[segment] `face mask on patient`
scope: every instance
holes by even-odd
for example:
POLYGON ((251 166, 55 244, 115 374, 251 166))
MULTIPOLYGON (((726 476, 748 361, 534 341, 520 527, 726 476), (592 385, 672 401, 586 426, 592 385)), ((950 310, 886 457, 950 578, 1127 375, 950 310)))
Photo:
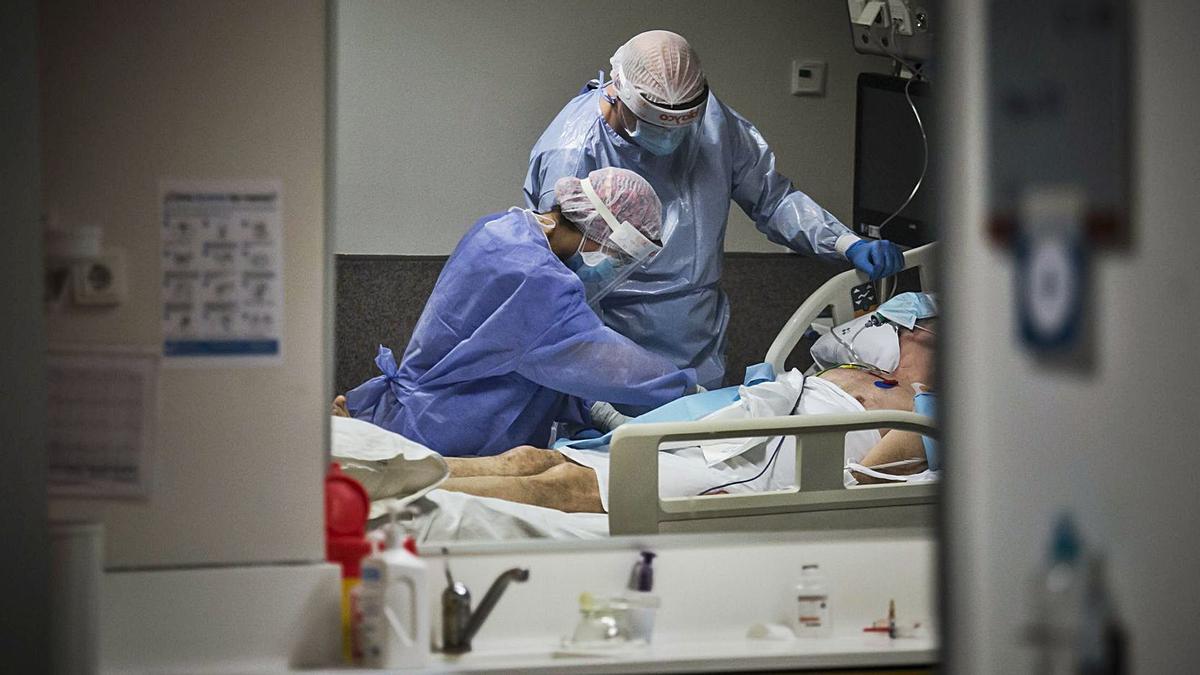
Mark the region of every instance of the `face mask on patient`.
POLYGON ((895 296, 878 307, 875 313, 892 323, 912 330, 919 319, 924 319, 937 316, 939 310, 933 293, 907 292, 895 296))

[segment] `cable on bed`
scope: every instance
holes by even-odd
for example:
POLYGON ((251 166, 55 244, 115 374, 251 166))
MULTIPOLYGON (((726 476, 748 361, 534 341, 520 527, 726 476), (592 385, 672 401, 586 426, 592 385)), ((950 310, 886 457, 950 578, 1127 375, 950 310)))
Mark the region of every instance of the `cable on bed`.
MULTIPOLYGON (((764 467, 758 474, 750 478, 734 481, 709 488, 697 494, 697 496, 704 496, 714 491, 732 486, 751 482, 763 476, 771 466, 775 460, 787 436, 780 436, 770 457, 764 467)), ((807 375, 803 375, 799 392, 793 405, 789 410, 789 415, 795 414, 803 395, 805 386, 807 379, 807 375)))

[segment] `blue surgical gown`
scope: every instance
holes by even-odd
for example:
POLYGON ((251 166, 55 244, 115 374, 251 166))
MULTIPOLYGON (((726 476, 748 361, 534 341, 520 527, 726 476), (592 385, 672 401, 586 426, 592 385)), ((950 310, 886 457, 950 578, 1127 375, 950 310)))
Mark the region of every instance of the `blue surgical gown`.
POLYGON ((554 184, 562 176, 583 177, 596 168, 611 166, 632 169, 651 182, 663 204, 664 250, 599 304, 603 322, 641 345, 667 357, 678 366, 696 368, 700 382, 710 388, 722 385, 730 302, 719 286, 722 271, 724 240, 730 203, 734 200, 770 240, 804 254, 844 260, 835 250, 836 241, 852 232, 776 170, 775 156, 757 129, 710 93, 704 116, 674 153, 660 158, 615 133, 600 115, 600 89, 590 89, 577 96, 557 115, 532 149, 524 189, 527 205, 541 212, 554 205, 554 184))
POLYGON ((447 456, 493 455, 523 444, 547 448, 553 421, 588 423, 587 401, 598 400, 652 407, 674 400, 695 387, 695 371, 678 369, 665 358, 645 350, 604 325, 587 304, 583 284, 551 251, 545 235, 530 211, 515 209, 481 218, 461 240, 442 271, 398 367, 390 351, 382 347, 376 362, 384 373, 347 393, 347 407, 351 415, 398 433, 447 456))

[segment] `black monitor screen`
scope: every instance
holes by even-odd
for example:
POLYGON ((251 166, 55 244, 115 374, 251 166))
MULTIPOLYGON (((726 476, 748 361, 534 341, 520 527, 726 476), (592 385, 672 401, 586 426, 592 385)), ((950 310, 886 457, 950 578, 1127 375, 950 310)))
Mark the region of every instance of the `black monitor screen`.
MULTIPOLYGON (((924 149, 921 130, 905 95, 906 79, 871 73, 862 73, 858 80, 854 194, 854 228, 859 234, 876 236, 909 246, 915 246, 932 241, 935 203, 931 193, 931 168, 925 172, 925 179, 911 202, 880 230, 879 226, 906 201, 921 173, 924 149)), ((930 116, 932 107, 927 83, 914 81, 909 88, 909 96, 921 117, 927 135, 931 131, 930 116)))

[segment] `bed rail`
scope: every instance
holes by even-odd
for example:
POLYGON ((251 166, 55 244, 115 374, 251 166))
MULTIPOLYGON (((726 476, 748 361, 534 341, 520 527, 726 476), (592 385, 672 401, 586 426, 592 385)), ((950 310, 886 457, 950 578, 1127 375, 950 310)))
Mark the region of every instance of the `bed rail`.
POLYGON ((936 437, 932 419, 911 412, 880 410, 860 413, 774 417, 724 422, 705 421, 624 425, 615 431, 611 448, 609 492, 610 535, 690 531, 776 530, 806 527, 816 529, 835 527, 930 526, 938 488, 934 483, 880 485, 846 488, 843 483, 845 433, 852 431, 879 428, 902 429, 936 437), (764 436, 796 436, 796 489, 787 491, 713 495, 702 497, 660 498, 658 449, 664 441, 705 440, 764 436))
MULTIPOLYGON (((833 277, 820 287, 798 308, 780 331, 767 352, 765 361, 773 366, 777 372, 784 372, 784 363, 802 337, 825 307, 832 307, 833 325, 838 325, 856 318, 851 295, 853 289, 869 283, 867 275, 859 270, 849 270, 833 277)), ((905 269, 919 268, 921 289, 934 289, 936 241, 904 252, 905 269)))

